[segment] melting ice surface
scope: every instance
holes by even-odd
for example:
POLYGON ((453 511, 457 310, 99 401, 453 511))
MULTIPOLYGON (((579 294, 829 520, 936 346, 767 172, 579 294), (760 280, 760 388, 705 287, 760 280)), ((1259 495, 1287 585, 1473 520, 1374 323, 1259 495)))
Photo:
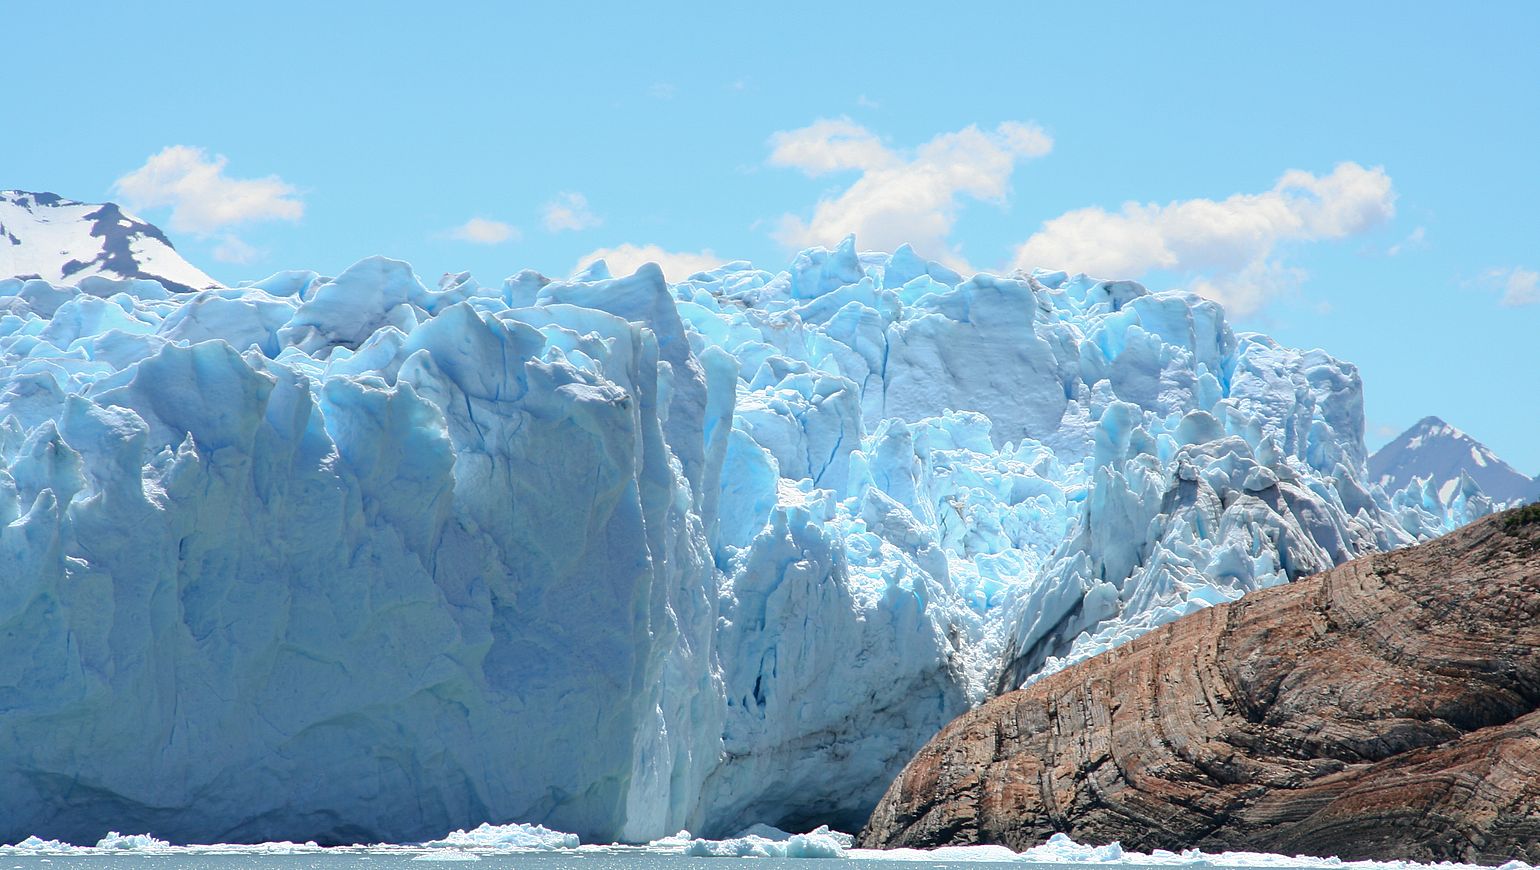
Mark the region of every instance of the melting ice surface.
POLYGON ((1374 551, 1437 534, 1491 508, 1478 489, 1382 491, 1366 477, 1361 382, 1350 363, 1231 330, 1219 305, 1193 296, 1054 272, 965 278, 908 250, 859 254, 850 239, 834 250, 810 249, 775 274, 738 262, 669 285, 654 265, 617 279, 600 264, 565 282, 525 272, 490 287, 458 274, 427 288, 404 262, 372 257, 334 277, 287 271, 247 286, 178 294, 152 281, 0 282, 0 843, 30 835, 93 843, 109 830, 151 830, 174 842, 417 842, 484 822, 537 822, 597 842, 650 842, 685 827, 718 838, 754 824, 855 829, 908 757, 950 719, 986 697, 1192 611, 1374 551))
MULTIPOLYGON (((0 858, 23 870, 99 867, 118 861, 132 861, 135 867, 153 866, 181 870, 215 870, 219 868, 345 868, 417 867, 424 863, 484 863, 516 866, 524 870, 681 870, 686 866, 718 868, 735 864, 755 870, 769 870, 782 865, 800 865, 801 859, 836 859, 839 863, 867 867, 918 862, 937 868, 1003 864, 1122 867, 1201 867, 1396 870, 1437 867, 1447 870, 1474 870, 1475 866, 1445 862, 1435 865, 1398 861, 1343 861, 1339 859, 1240 852, 1206 853, 1196 849, 1178 853, 1157 850, 1150 854, 1126 852, 1116 843, 1099 846, 1077 844, 1061 833, 1037 847, 1018 853, 1001 846, 944 847, 935 849, 868 850, 851 848, 851 836, 822 827, 805 834, 792 834, 760 824, 728 840, 699 840, 686 831, 641 846, 579 845, 577 837, 537 826, 519 825, 484 826, 421 844, 329 847, 284 842, 243 845, 174 846, 148 835, 109 835, 92 848, 30 838, 14 846, 0 847, 0 858)), ((1530 864, 1515 860, 1503 865, 1501 870, 1534 870, 1530 864)))

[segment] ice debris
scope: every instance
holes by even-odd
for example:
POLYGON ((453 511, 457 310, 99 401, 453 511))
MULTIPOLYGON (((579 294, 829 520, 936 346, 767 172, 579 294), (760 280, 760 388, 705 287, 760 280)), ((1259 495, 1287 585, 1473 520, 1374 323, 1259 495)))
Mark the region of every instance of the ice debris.
MULTIPOLYGON (((823 827, 798 835, 760 824, 726 840, 703 840, 685 831, 642 845, 574 845, 549 845, 563 836, 558 832, 544 831, 553 838, 543 845, 512 846, 488 841, 468 841, 452 847, 436 845, 453 839, 453 835, 425 844, 382 844, 329 847, 285 842, 172 846, 148 834, 127 836, 111 835, 111 844, 85 847, 30 837, 12 846, 0 846, 0 856, 61 857, 132 853, 191 856, 212 855, 266 856, 294 854, 408 858, 415 862, 475 862, 486 856, 535 852, 570 856, 581 861, 594 855, 846 859, 905 863, 922 862, 935 866, 982 863, 1016 863, 1058 866, 1275 868, 1288 870, 1479 870, 1478 865, 1449 862, 1429 864, 1406 861, 1346 861, 1333 857, 1291 856, 1270 853, 1182 851, 1126 852, 1119 843, 1082 844, 1059 832, 1038 845, 1017 853, 1002 845, 957 846, 920 849, 869 850, 851 848, 852 836, 823 827)), ((1533 870, 1533 865, 1512 859, 1496 870, 1533 870)))

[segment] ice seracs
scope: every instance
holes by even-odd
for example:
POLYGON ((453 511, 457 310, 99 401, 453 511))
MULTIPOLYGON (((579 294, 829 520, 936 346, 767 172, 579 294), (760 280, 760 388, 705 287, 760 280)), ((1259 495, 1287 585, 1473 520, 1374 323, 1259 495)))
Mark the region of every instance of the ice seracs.
POLYGON ((525 271, 493 286, 456 274, 429 288, 402 262, 372 257, 333 277, 293 270, 245 286, 185 292, 185 284, 0 280, 0 842, 38 836, 92 843, 113 826, 182 841, 419 841, 486 822, 539 824, 595 842, 652 840, 684 828, 717 838, 760 822, 788 829, 857 828, 894 774, 939 727, 989 694, 1190 611, 1444 528, 1450 503, 1390 496, 1367 477, 1359 376, 1350 364, 1230 329, 1219 306, 1194 296, 1057 272, 965 278, 910 251, 863 253, 849 240, 770 273, 740 261, 669 284, 655 265, 613 278, 601 262, 566 282, 525 271))

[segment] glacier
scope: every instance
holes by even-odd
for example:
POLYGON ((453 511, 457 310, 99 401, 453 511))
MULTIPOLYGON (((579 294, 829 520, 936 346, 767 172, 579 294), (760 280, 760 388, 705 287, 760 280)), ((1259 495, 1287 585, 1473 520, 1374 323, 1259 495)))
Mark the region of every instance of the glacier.
POLYGON ((494 286, 451 273, 429 288, 405 262, 371 257, 333 277, 293 270, 239 286, 192 291, 141 278, 0 282, 0 838, 95 842, 110 830, 151 830, 172 842, 417 842, 487 822, 541 824, 591 842, 648 842, 684 828, 719 838, 750 826, 857 828, 903 762, 947 721, 986 698, 1199 608, 1446 530, 1493 509, 1479 488, 1386 490, 1368 479, 1360 379, 1352 364, 1232 329, 1214 301, 1056 271, 965 277, 910 250, 860 252, 850 237, 771 273, 738 261, 670 283, 655 264, 616 277, 599 261, 566 281, 525 270, 494 286))

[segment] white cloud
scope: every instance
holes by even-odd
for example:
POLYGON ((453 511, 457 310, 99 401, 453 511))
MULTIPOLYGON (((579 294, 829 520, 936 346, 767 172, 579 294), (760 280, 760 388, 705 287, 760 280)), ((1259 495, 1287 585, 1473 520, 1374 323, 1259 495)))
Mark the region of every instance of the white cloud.
POLYGON ((226 235, 214 249, 211 254, 216 261, 233 264, 246 264, 255 260, 261 254, 257 249, 233 235, 226 235))
POLYGON ((1049 267, 1082 271, 1103 277, 1138 277, 1157 268, 1187 276, 1195 291, 1224 302, 1235 314, 1255 311, 1268 297, 1297 283, 1301 272, 1285 265, 1275 254, 1279 243, 1339 239, 1365 232, 1388 221, 1394 214, 1395 195, 1390 177, 1381 169, 1345 162, 1323 177, 1299 170, 1288 170, 1269 191, 1253 194, 1236 194, 1220 201, 1199 198, 1160 205, 1128 202, 1117 213, 1094 207, 1072 211, 1050 220, 1016 250, 1016 268, 1049 267))
POLYGON ((552 201, 545 205, 543 215, 544 226, 551 232, 558 232, 566 230, 578 231, 602 225, 602 220, 589 210, 586 198, 583 194, 574 192, 562 192, 552 201))
POLYGON ((304 207, 295 188, 276 176, 251 179, 232 178, 223 174, 228 160, 220 154, 210 158, 205 149, 175 144, 150 157, 144 165, 117 179, 112 190, 132 210, 170 206, 169 228, 175 231, 207 236, 225 228, 247 223, 271 220, 297 221, 303 216, 304 207))
POLYGON ((676 93, 676 89, 675 85, 665 82, 656 82, 651 85, 648 90, 648 94, 652 99, 659 100, 672 100, 676 93))
POLYGON ((1540 303, 1540 272, 1521 268, 1514 268, 1510 270, 1495 270, 1489 274, 1489 278, 1496 280, 1505 293, 1499 303, 1506 307, 1515 307, 1540 303))
POLYGON ((668 281, 680 281, 697 272, 715 268, 725 261, 708 249, 697 252, 670 252, 655 244, 638 245, 627 243, 614 247, 597 249, 582 257, 573 271, 582 270, 598 259, 604 259, 611 274, 619 276, 633 274, 643 263, 652 262, 658 263, 668 281))
POLYGON ((1425 246, 1426 227, 1418 226, 1404 239, 1390 246, 1387 251, 1387 255, 1393 257, 1410 250, 1414 250, 1425 246))
POLYGON ((806 127, 795 130, 775 132, 770 138, 771 154, 768 161, 771 166, 799 169, 811 178, 834 171, 858 169, 868 170, 886 168, 897 162, 898 157, 884 145, 878 137, 859 124, 847 118, 818 120, 806 127))
POLYGON ((806 127, 772 134, 769 165, 797 169, 812 177, 836 171, 860 170, 861 176, 839 193, 819 201, 810 220, 789 214, 782 217, 775 238, 791 248, 832 244, 851 232, 867 247, 890 250, 908 241, 925 254, 957 257, 947 242, 961 207, 961 196, 1002 204, 1008 195, 1010 177, 1019 159, 1044 156, 1052 149, 1052 139, 1038 126, 1007 121, 988 133, 975 126, 937 136, 912 151, 891 149, 872 132, 847 118, 820 120, 806 127))
POLYGON ((449 230, 446 234, 450 238, 475 244, 494 245, 518 239, 521 234, 518 228, 504 222, 478 217, 472 217, 463 224, 449 230))

